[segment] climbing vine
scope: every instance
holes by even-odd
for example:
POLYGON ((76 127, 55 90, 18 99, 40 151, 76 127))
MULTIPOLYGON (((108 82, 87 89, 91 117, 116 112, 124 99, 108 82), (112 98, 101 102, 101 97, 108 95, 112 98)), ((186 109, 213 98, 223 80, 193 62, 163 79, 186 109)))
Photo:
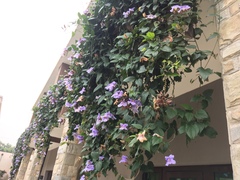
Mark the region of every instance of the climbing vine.
MULTIPOLYGON (((150 160, 155 153, 159 152, 164 154, 168 152, 171 141, 179 134, 185 134, 188 142, 198 136, 206 135, 210 137, 216 137, 216 131, 209 125, 210 119, 206 109, 211 99, 212 90, 207 90, 200 94, 194 96, 190 101, 202 104, 199 109, 193 109, 189 103, 177 107, 174 103, 174 94, 169 94, 169 89, 174 88, 175 82, 182 82, 183 74, 191 72, 196 68, 199 82, 203 84, 214 71, 209 68, 202 67, 200 62, 207 60, 212 52, 199 49, 197 43, 203 32, 201 19, 199 15, 199 1, 195 0, 191 1, 143 1, 139 0, 127 1, 122 0, 116 1, 102 0, 97 2, 95 8, 86 11, 84 15, 79 15, 79 22, 85 30, 82 38, 68 48, 73 54, 69 59, 71 64, 70 69, 72 75, 68 77, 71 84, 67 84, 67 100, 65 105, 68 109, 67 117, 70 123, 68 134, 69 140, 76 139, 83 144, 82 157, 84 162, 81 173, 81 179, 96 179, 100 174, 107 175, 107 171, 113 171, 120 180, 125 178, 118 173, 116 164, 121 163, 131 170, 131 178, 137 177, 139 171, 152 172, 154 165, 150 160), (122 157, 118 163, 116 157, 122 157)), ((170 154, 166 159, 166 165, 175 164, 174 155, 170 154)))
MULTIPOLYGON (((131 172, 131 178, 135 178, 139 172, 152 172, 154 165, 151 159, 157 152, 165 154, 166 166, 176 163, 174 156, 168 152, 171 143, 178 134, 185 134, 187 142, 199 136, 215 137, 217 133, 210 125, 210 118, 206 110, 211 100, 212 90, 208 90, 196 95, 191 99, 191 103, 199 103, 201 108, 195 109, 189 104, 175 105, 174 94, 170 89, 177 91, 174 86, 176 82, 181 82, 185 74, 195 71, 200 84, 204 83, 214 71, 208 67, 203 67, 201 62, 209 59, 213 55, 212 51, 199 49, 198 42, 203 33, 202 27, 207 26, 201 22, 199 4, 201 0, 155 0, 151 1, 133 0, 119 0, 115 1, 109 0, 98 0, 94 7, 89 9, 83 14, 79 14, 78 24, 84 28, 83 36, 72 45, 66 48, 66 52, 73 54, 68 58, 70 66, 66 76, 45 95, 34 110, 34 119, 30 125, 31 131, 21 136, 28 137, 26 143, 18 142, 16 149, 21 151, 16 151, 13 164, 26 154, 23 149, 29 142, 29 137, 35 136, 35 146, 39 153, 44 155, 44 148, 49 147, 49 134, 51 130, 59 125, 58 113, 64 105, 67 109, 65 116, 69 121, 69 129, 67 134, 66 141, 70 141, 74 139, 83 144, 82 153, 83 164, 81 168, 81 180, 88 179, 96 179, 101 175, 106 176, 108 171, 113 171, 119 180, 125 178, 118 172, 116 164, 127 166, 131 172)), ((13 178, 20 163, 13 167, 12 174, 13 178)), ((218 35, 214 32, 207 40, 218 35)))

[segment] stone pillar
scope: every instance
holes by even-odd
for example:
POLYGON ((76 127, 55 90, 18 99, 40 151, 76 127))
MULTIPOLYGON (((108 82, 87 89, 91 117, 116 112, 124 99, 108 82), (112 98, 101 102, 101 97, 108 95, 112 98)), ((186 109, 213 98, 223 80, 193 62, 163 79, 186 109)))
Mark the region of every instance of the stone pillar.
POLYGON ((38 180, 38 178, 40 171, 43 161, 43 158, 39 159, 41 158, 38 157, 37 150, 33 150, 31 155, 29 161, 26 172, 25 173, 24 179, 20 179, 23 180, 38 180))
POLYGON ((15 178, 15 180, 23 180, 28 166, 32 152, 33 150, 31 149, 22 160, 20 167, 19 166, 18 172, 15 178))
MULTIPOLYGON (((81 145, 77 144, 78 143, 73 141, 66 144, 60 145, 58 149, 56 160, 54 166, 52 178, 52 180, 76 180, 78 176, 79 169, 81 165, 81 160, 80 156, 81 152, 81 145)), ((62 140, 60 144, 62 143, 68 129, 68 120, 66 120, 64 124, 63 132, 62 136, 62 140)))
POLYGON ((240 179, 240 0, 221 0, 217 5, 217 9, 220 14, 221 18, 218 24, 219 28, 220 38, 219 44, 220 52, 220 57, 222 64, 223 83, 224 95, 226 110, 228 129, 229 139, 231 154, 231 158, 234 175, 234 179, 240 179))

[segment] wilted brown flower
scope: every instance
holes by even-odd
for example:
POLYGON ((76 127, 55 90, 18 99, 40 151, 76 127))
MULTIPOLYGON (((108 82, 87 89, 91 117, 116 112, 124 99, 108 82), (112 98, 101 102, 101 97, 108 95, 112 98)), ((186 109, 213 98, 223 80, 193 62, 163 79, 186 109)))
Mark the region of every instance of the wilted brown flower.
POLYGON ((159 108, 168 106, 172 104, 172 98, 168 96, 170 95, 164 93, 164 92, 161 91, 157 96, 158 97, 154 97, 153 101, 153 105, 155 110, 159 109, 159 108))
POLYGON ((147 62, 149 59, 148 58, 143 56, 143 57, 140 58, 140 62, 147 62))

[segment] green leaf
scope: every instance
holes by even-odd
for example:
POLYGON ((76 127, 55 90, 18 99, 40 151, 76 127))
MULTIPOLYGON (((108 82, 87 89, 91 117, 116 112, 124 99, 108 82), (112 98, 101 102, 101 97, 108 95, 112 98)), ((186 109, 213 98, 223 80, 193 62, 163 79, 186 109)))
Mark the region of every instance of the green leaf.
POLYGON ((211 34, 207 39, 208 42, 211 38, 212 39, 216 37, 219 37, 219 33, 215 32, 211 34))
POLYGON ((175 108, 169 107, 168 107, 166 111, 165 111, 167 115, 168 118, 170 119, 174 118, 177 114, 177 110, 175 108))
POLYGON ((142 79, 137 79, 135 82, 138 87, 141 87, 143 82, 142 79))
POLYGON ((146 37, 147 35, 147 39, 148 37, 151 41, 152 40, 155 38, 155 33, 153 32, 147 32, 146 37))
POLYGON ((102 76, 102 73, 97 73, 96 82, 97 84, 99 80, 102 76))
POLYGON ((140 124, 133 124, 131 125, 137 129, 142 129, 142 125, 140 124))
POLYGON ((194 116, 193 113, 187 112, 186 111, 185 116, 188 122, 192 121, 194 116))
POLYGON ((122 81, 129 83, 127 82, 132 82, 136 79, 135 78, 134 76, 130 76, 126 78, 122 81))
POLYGON ((171 138, 175 133, 175 129, 171 127, 171 129, 170 127, 167 131, 167 139, 171 138))
POLYGON ((200 75, 204 81, 208 80, 209 75, 210 75, 214 72, 212 70, 208 68, 206 69, 202 68, 204 67, 200 67, 196 70, 200 73, 200 75))
POLYGON ((173 50, 170 48, 171 47, 165 46, 161 48, 162 51, 167 52, 171 52, 173 50))
POLYGON ((161 143, 162 142, 162 138, 161 137, 153 136, 152 139, 152 144, 153 146, 161 143))
POLYGON ((204 134, 210 138, 215 138, 218 133, 217 132, 215 129, 209 126, 210 127, 208 127, 203 130, 204 134))
POLYGON ((206 111, 202 109, 199 109, 201 110, 196 111, 195 116, 197 119, 204 119, 208 118, 208 115, 206 111))
POLYGON ((198 102, 202 100, 202 96, 199 94, 194 95, 191 99, 190 102, 198 102))
POLYGON ((128 145, 130 147, 132 147, 138 140, 136 137, 132 139, 128 145))
POLYGON ((140 73, 138 74, 143 73, 147 71, 144 65, 140 66, 140 69, 136 71, 138 72, 136 73, 140 73))
POLYGON ((192 111, 194 109, 188 104, 181 104, 182 107, 186 110, 192 111))
POLYGON ((142 145, 144 149, 150 152, 151 152, 151 145, 150 141, 145 141, 142 145))
POLYGON ((139 29, 142 33, 143 33, 147 32, 149 29, 149 27, 145 27, 145 26, 139 29))
POLYGON ((213 89, 208 89, 204 91, 203 94, 205 97, 211 97, 213 93, 213 89))
POLYGON ((144 104, 146 100, 149 95, 149 92, 148 91, 144 91, 143 93, 142 91, 141 100, 142 104, 144 104))
POLYGON ((101 88, 102 88, 103 84, 98 84, 96 88, 95 88, 93 92, 95 92, 101 88))
POLYGON ((102 167, 102 161, 98 161, 95 163, 95 167, 96 171, 100 171, 102 167))
POLYGON ((198 133, 199 133, 199 129, 197 125, 195 124, 190 124, 192 125, 187 125, 186 128, 186 133, 190 139, 195 139, 193 138, 197 137, 198 133))
POLYGON ((98 104, 100 104, 105 98, 105 96, 101 96, 98 100, 98 104))
POLYGON ((184 125, 185 126, 180 126, 178 129, 179 134, 182 134, 186 132, 186 126, 184 125))
POLYGON ((94 160, 98 160, 99 158, 99 152, 93 151, 92 153, 91 151, 91 156, 93 159, 94 160))

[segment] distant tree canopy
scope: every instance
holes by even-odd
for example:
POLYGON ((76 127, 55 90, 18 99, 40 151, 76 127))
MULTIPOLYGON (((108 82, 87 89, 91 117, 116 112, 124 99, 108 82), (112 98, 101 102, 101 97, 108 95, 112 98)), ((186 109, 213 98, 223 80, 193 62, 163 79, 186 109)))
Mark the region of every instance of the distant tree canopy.
POLYGON ((0 151, 12 153, 14 152, 15 147, 8 143, 6 144, 0 141, 0 151))

